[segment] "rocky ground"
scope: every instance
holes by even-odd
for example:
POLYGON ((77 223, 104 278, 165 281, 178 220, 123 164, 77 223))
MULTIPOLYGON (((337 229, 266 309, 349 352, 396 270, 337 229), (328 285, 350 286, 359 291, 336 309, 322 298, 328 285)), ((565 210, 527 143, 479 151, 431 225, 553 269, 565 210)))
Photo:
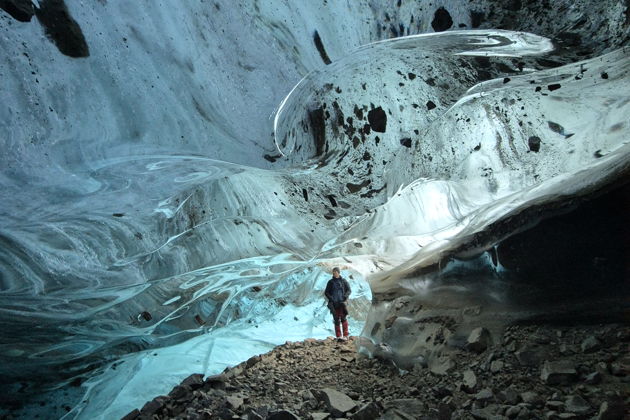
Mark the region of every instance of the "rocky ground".
POLYGON ((597 419, 606 420, 630 418, 628 407, 630 400, 630 326, 598 325, 585 327, 545 326, 510 326, 501 337, 491 337, 487 330, 478 328, 472 332, 465 347, 452 349, 427 367, 417 366, 408 371, 400 369, 387 360, 371 359, 356 352, 358 340, 339 342, 332 339, 287 343, 266 354, 255 357, 216 376, 203 379, 202 375, 191 375, 168 395, 155 398, 143 407, 128 414, 124 419, 325 419, 330 418, 371 419, 597 419))

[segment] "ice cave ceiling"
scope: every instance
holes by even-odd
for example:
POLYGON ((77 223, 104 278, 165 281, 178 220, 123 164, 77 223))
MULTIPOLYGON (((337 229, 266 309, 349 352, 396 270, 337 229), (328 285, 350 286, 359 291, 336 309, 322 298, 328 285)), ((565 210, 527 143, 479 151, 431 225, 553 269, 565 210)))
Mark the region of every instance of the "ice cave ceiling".
POLYGON ((0 373, 3 379, 0 414, 34 406, 31 389, 65 401, 57 408, 69 418, 116 418, 166 390, 192 372, 212 373, 287 340, 327 335, 330 325, 321 295, 330 267, 340 265, 356 287, 350 314, 366 352, 388 351, 401 364, 417 357, 416 338, 399 326, 385 332, 382 321, 401 308, 393 303, 403 295, 432 303, 437 311, 477 304, 510 320, 530 316, 550 316, 550 303, 566 297, 565 306, 596 317, 623 315, 629 290, 630 51, 630 6, 626 0, 467 1, 375 0, 156 1, 0 0, 0 193, 0 373))

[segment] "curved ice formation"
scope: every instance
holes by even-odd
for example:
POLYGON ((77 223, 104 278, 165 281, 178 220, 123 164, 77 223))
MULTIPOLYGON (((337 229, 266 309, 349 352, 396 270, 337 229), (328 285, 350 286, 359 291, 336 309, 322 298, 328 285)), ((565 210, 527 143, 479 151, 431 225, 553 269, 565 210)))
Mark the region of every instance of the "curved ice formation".
MULTIPOLYGON (((495 305, 510 306, 508 287, 497 275, 510 269, 490 256, 498 244, 546 218, 627 179, 630 161, 628 88, 630 59, 619 1, 600 1, 587 19, 581 2, 556 1, 568 24, 556 27, 542 19, 526 19, 519 28, 507 24, 515 18, 500 7, 483 30, 414 35, 430 31, 434 11, 406 2, 335 2, 323 8, 318 2, 252 1, 237 5, 227 2, 189 4, 172 10, 153 4, 106 2, 90 5, 68 0, 69 9, 84 31, 90 57, 77 60, 62 56, 34 24, 10 27, 8 17, 1 15, 2 128, 0 232, 0 373, 8 379, 5 393, 20 402, 19 387, 47 384, 74 406, 68 418, 116 418, 163 392, 192 372, 212 373, 287 340, 328 335, 330 321, 320 295, 331 266, 340 265, 356 287, 351 309, 355 334, 367 317, 362 351, 375 353, 383 349, 404 363, 427 355, 406 314, 387 331, 383 320, 397 310, 399 294, 468 305, 470 296, 455 302, 458 291, 474 289, 495 305), (581 43, 565 27, 585 27, 581 43), (532 32, 496 30, 489 27, 511 27, 532 32)), ((455 20, 476 28, 480 10, 494 5, 481 1, 477 11, 456 2, 444 2, 455 20)))

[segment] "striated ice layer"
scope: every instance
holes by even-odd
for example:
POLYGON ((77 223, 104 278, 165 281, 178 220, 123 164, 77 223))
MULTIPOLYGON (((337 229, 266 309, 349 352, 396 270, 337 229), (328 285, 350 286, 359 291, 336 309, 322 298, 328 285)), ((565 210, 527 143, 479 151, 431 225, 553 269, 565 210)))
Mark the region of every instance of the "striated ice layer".
MULTIPOLYGON (((83 27, 91 56, 76 61, 60 54, 35 24, 9 24, 2 14, 0 126, 3 130, 0 179, 0 373, 6 378, 3 395, 18 395, 27 382, 61 391, 78 382, 84 395, 67 418, 114 418, 134 409, 196 371, 211 374, 287 340, 329 335, 333 325, 321 295, 332 266, 340 266, 352 285, 351 325, 356 335, 365 321, 362 350, 376 355, 380 349, 404 362, 427 355, 418 343, 429 336, 412 330, 413 316, 401 317, 388 332, 383 326, 399 308, 400 294, 456 307, 478 304, 472 293, 498 308, 512 305, 514 298, 501 275, 510 272, 509 259, 494 248, 549 216, 629 179, 629 52, 625 44, 620 2, 606 1, 586 19, 582 2, 555 2, 567 19, 558 26, 528 18, 521 28, 540 33, 488 29, 413 35, 443 28, 431 11, 412 2, 297 2, 253 1, 192 4, 172 9, 158 4, 67 1, 70 11, 83 27), (584 26, 583 43, 563 29, 584 26)), ((457 2, 444 2, 454 21, 473 28, 479 12, 457 2)), ((494 26, 507 27, 512 15, 499 9, 494 26)), ((479 2, 479 9, 494 10, 492 2, 479 2)))

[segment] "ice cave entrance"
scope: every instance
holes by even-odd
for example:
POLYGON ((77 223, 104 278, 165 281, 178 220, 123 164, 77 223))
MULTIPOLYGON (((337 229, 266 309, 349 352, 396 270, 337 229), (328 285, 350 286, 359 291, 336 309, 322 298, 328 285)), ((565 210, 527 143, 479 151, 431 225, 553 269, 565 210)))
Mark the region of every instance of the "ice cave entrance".
MULTIPOLYGON (((83 400, 73 411, 79 415, 97 412, 103 413, 102 418, 120 418, 136 407, 140 407, 147 401, 147 395, 165 395, 191 373, 214 375, 251 357, 269 351, 274 347, 289 341, 301 341, 308 338, 322 339, 334 334, 332 317, 327 307, 323 293, 333 265, 328 263, 295 270, 291 273, 278 276, 281 280, 270 285, 270 292, 277 296, 273 299, 256 299, 246 293, 228 298, 235 300, 227 306, 239 308, 237 317, 234 312, 225 321, 226 325, 206 326, 203 333, 183 342, 170 346, 147 350, 125 356, 106 367, 101 374, 91 378, 83 385, 88 388, 83 400)), ((359 336, 365 323, 372 297, 371 289, 363 275, 355 270, 345 268, 340 262, 335 261, 341 268, 342 274, 350 283, 352 292, 348 307, 350 335, 359 336)), ((254 293, 264 293, 264 288, 254 287, 254 293)))

